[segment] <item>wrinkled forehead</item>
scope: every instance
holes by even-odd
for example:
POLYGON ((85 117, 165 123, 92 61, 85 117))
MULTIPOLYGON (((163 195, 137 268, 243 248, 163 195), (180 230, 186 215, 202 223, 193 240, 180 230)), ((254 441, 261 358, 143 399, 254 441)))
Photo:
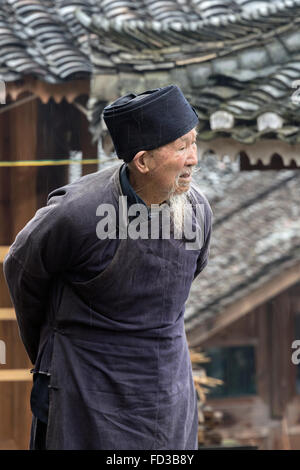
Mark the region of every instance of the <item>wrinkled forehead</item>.
POLYGON ((177 141, 187 141, 192 139, 193 140, 195 139, 197 135, 197 131, 196 128, 193 128, 192 130, 187 133, 176 140, 177 141))
POLYGON ((181 145, 186 142, 188 143, 191 142, 195 140, 197 136, 197 132, 196 127, 190 131, 179 138, 165 145, 152 150, 148 151, 151 156, 155 158, 159 158, 160 164, 168 163, 164 162, 163 158, 166 157, 166 154, 171 155, 177 148, 181 143, 181 145))
POLYGON ((196 128, 193 128, 192 130, 180 137, 174 141, 171 142, 160 148, 169 147, 173 147, 183 142, 187 142, 191 141, 195 139, 197 135, 197 131, 196 128))

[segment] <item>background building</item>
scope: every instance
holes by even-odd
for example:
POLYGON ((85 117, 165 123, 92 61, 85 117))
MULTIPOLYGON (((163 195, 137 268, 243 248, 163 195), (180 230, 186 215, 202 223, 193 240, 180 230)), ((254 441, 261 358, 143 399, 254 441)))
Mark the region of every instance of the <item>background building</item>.
MULTIPOLYGON (((291 362, 292 340, 300 338, 299 309, 299 177, 296 167, 300 165, 300 102, 297 82, 300 78, 300 41, 299 24, 300 0, 263 1, 243 0, 216 2, 212 0, 140 0, 120 5, 119 1, 91 0, 76 2, 69 0, 26 1, 18 0, 3 0, 0 6, 0 264, 17 233, 45 202, 49 191, 70 181, 69 165, 62 162, 71 158, 94 159, 113 149, 100 115, 105 105, 122 94, 177 83, 199 113, 199 156, 201 160, 198 182, 211 203, 215 215, 210 263, 199 280, 194 283, 186 311, 187 338, 195 349, 205 349, 213 361, 207 366, 209 375, 224 378, 224 388, 216 387, 208 402, 224 411, 223 436, 247 444, 256 444, 261 448, 299 448, 299 386, 298 367, 291 362)), ((29 399, 32 377, 29 371, 31 366, 19 337, 18 329, 1 268, 0 273, 0 340, 6 343, 6 364, 0 364, 0 448, 27 449, 31 418, 29 399)), ((84 174, 98 170, 99 164, 76 166, 84 174)))

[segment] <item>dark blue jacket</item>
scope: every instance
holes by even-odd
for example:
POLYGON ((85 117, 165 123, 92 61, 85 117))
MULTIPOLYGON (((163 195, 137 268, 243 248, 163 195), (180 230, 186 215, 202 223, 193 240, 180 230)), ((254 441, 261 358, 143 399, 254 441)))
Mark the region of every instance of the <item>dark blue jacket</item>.
POLYGON ((111 239, 99 240, 95 229, 99 219, 96 214, 100 203, 112 204, 118 214, 118 199, 124 194, 120 182, 120 165, 85 176, 74 183, 55 190, 49 195, 47 206, 38 210, 35 216, 18 235, 4 263, 4 271, 16 312, 20 333, 35 371, 49 374, 49 406, 46 447, 52 449, 197 449, 197 402, 184 326, 184 308, 193 278, 206 267, 211 229, 211 209, 205 197, 193 186, 190 192, 193 203, 204 205, 204 244, 201 249, 187 250, 182 240, 142 239, 127 238, 118 240, 116 252, 111 256, 111 239))

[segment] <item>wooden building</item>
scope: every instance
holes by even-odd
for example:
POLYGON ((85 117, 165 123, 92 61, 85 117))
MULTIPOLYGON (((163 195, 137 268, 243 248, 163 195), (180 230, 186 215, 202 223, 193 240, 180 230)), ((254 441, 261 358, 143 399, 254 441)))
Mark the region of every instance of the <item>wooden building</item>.
POLYGON ((198 112, 200 121, 198 137, 199 154, 203 161, 198 183, 212 204, 214 212, 212 255, 209 265, 193 286, 186 313, 186 326, 191 346, 210 350, 212 357, 209 375, 223 377, 226 383, 210 401, 228 413, 223 429, 224 437, 236 438, 243 443, 257 444, 261 448, 300 447, 297 368, 291 361, 293 339, 300 335, 298 329, 300 267, 299 262, 299 175, 296 170, 300 165, 300 118, 299 95, 300 65, 299 0, 265 1, 238 0, 227 2, 174 0, 169 2, 136 2, 120 11, 114 1, 110 2, 110 17, 100 1, 97 13, 76 12, 77 19, 94 35, 90 50, 94 68, 89 105, 91 112, 91 129, 95 137, 105 136, 105 127, 100 113, 106 104, 122 94, 177 83, 198 112), (220 160, 206 176, 205 156, 209 154, 220 160), (225 157, 236 163, 233 173, 226 168, 225 157))
POLYGON ((253 169, 286 168, 299 166, 300 135, 299 131, 300 117, 299 87, 300 83, 300 41, 299 22, 300 0, 279 0, 268 1, 238 0, 223 2, 196 0, 172 0, 162 4, 155 0, 149 2, 137 1, 120 9, 117 0, 109 2, 99 2, 93 14, 82 10, 76 12, 77 18, 93 36, 90 45, 91 61, 94 67, 90 105, 92 115, 91 128, 96 137, 101 131, 101 111, 106 103, 125 93, 132 92, 139 93, 147 89, 177 83, 196 109, 200 118, 199 133, 199 145, 202 156, 209 150, 221 158, 226 155, 234 159, 240 157, 242 170, 253 169))
POLYGON ((115 2, 110 2, 110 18, 100 2, 96 13, 76 12, 77 19, 95 36, 91 42, 91 58, 94 68, 89 105, 91 112, 91 130, 96 138, 106 132, 100 113, 105 105, 122 94, 141 91, 174 83, 178 84, 197 111, 200 119, 198 138, 199 155, 203 160, 198 182, 212 204, 215 214, 210 264, 193 286, 186 313, 186 327, 191 346, 210 351, 212 360, 208 375, 224 378, 225 384, 210 401, 216 409, 224 410, 227 420, 222 428, 224 437, 237 439, 244 444, 255 444, 262 448, 300 448, 298 370, 291 360, 293 339, 300 335, 298 328, 300 269, 299 260, 299 209, 300 119, 299 95, 300 65, 299 0, 265 1, 238 0, 227 2, 174 0, 169 2, 136 2, 119 11, 115 2), (206 177, 211 184, 205 185, 206 158, 209 153, 220 160, 219 177, 217 164, 206 177), (227 157, 236 164, 234 172, 229 171, 225 163, 227 157))
POLYGON ((218 162, 211 156, 209 161, 203 162, 197 177, 201 188, 209 198, 214 214, 213 232, 209 265, 193 284, 186 308, 186 328, 189 344, 194 350, 203 350, 212 361, 205 366, 207 375, 224 380, 224 385, 215 387, 208 396, 207 404, 224 413, 224 420, 219 429, 224 440, 234 440, 241 445, 256 445, 260 449, 300 449, 300 367, 297 363, 297 349, 293 348, 293 342, 300 339, 300 174, 298 170, 239 172, 237 164, 218 162))
MULTIPOLYGON (((45 205, 49 191, 68 182, 68 166, 36 166, 26 163, 26 161, 68 159, 71 151, 81 151, 83 158, 97 158, 97 146, 92 144, 85 109, 89 96, 91 65, 85 51, 84 30, 73 19, 72 8, 55 10, 55 2, 39 2, 5 1, 0 4, 0 39, 1 43, 0 60, 0 81, 5 84, 5 98, 0 106, 0 340, 5 346, 5 360, 0 361, 0 449, 28 449, 31 419, 29 396, 32 384, 31 365, 19 336, 15 315, 4 278, 2 266, 6 252, 18 233, 41 206, 45 205)), ((85 165, 82 172, 97 171, 97 165, 85 165)))
MULTIPOLYGON (((88 125, 95 141, 106 134, 100 113, 105 105, 122 94, 132 91, 139 93, 147 89, 174 83, 180 86, 199 114, 199 148, 203 163, 199 183, 211 203, 215 214, 211 261, 201 277, 193 285, 186 312, 186 328, 191 346, 207 350, 213 358, 209 374, 214 376, 219 372, 227 384, 208 400, 223 411, 226 418, 222 428, 224 438, 238 439, 242 444, 257 444, 261 448, 300 447, 298 367, 291 362, 291 342, 300 335, 299 324, 299 175, 294 168, 300 165, 300 109, 294 82, 300 77, 299 47, 299 20, 300 0, 263 1, 239 0, 222 3, 204 0, 137 1, 121 6, 117 0, 80 2, 48 0, 6 0, 0 4, 0 83, 6 85, 6 103, 0 105, 0 163, 34 160, 68 158, 70 151, 79 150, 85 158, 97 157, 97 150, 88 133, 88 125), (279 172, 242 171, 241 170, 286 168, 279 172), (217 158, 211 164, 204 158, 210 150, 217 158), (225 163, 224 156, 229 156, 233 163, 225 163)), ((17 326, 6 286, 0 268, 0 340, 5 342, 6 364, 0 364, 0 448, 28 448, 30 423, 29 396, 32 378, 28 371, 31 367, 19 338, 17 326)), ((67 182, 67 168, 62 166, 41 167, 27 165, 0 167, 0 264, 17 233, 44 203, 50 190, 67 182)), ((97 170, 96 166, 84 167, 84 173, 97 170)))

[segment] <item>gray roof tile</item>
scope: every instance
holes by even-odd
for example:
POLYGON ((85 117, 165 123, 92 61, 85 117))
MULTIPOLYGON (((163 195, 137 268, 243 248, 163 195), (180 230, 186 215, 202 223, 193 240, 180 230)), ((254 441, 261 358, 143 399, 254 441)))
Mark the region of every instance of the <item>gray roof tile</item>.
POLYGON ((95 2, 93 1, 35 0, 3 0, 0 4, 0 79, 6 81, 14 81, 28 75, 32 75, 50 83, 57 83, 69 78, 90 77, 92 66, 88 55, 88 36, 86 31, 76 18, 74 14, 75 8, 80 7, 84 11, 91 14, 95 9, 95 2), (59 52, 62 48, 64 52, 64 60, 57 62, 52 53, 59 52), (70 60, 73 66, 69 65, 70 60))
POLYGON ((200 169, 195 178, 200 188, 210 202, 214 216, 210 258, 207 268, 194 280, 186 308, 186 325, 188 330, 209 318, 220 314, 224 308, 260 286, 266 281, 277 275, 287 262, 292 263, 300 260, 300 175, 298 171, 239 172, 238 163, 221 162, 212 157, 207 157, 200 165, 200 169))
MULTIPOLYGON (((138 81, 155 86, 175 82, 179 84, 199 113, 201 124, 200 139, 205 140, 223 136, 223 130, 210 128, 210 116, 220 109, 233 115, 234 128, 227 130, 226 135, 245 143, 253 143, 262 138, 276 138, 290 144, 300 142, 300 132, 290 131, 300 125, 300 105, 291 99, 293 92, 292 84, 300 75, 300 53, 299 26, 300 0, 265 1, 245 0, 139 0, 133 2, 123 0, 3 0, 0 4, 0 79, 7 81, 17 80, 27 75, 35 76, 46 82, 55 83, 75 78, 89 77, 93 71, 98 76, 109 74, 120 78, 115 88, 111 87, 113 100, 117 93, 132 91, 138 81), (259 133, 256 121, 259 115, 269 111, 278 113, 284 120, 285 128, 259 133), (127 77, 125 82, 121 81, 124 73, 127 77)), ((91 129, 95 135, 99 133, 99 111, 110 94, 105 90, 98 97, 100 105, 93 97, 90 107, 91 129)))
MULTIPOLYGON (((245 143, 253 143, 262 136, 254 122, 260 114, 268 111, 279 112, 291 128, 299 125, 300 107, 291 100, 293 81, 299 77, 300 57, 299 24, 300 0, 265 1, 245 0, 197 0, 187 1, 171 0, 161 1, 151 0, 145 1, 139 0, 134 3, 134 8, 129 6, 131 18, 123 19, 121 13, 109 19, 106 13, 120 7, 120 1, 98 2, 98 10, 92 15, 80 10, 76 12, 77 19, 95 36, 91 42, 91 57, 96 76, 107 73, 104 56, 108 58, 111 73, 132 72, 132 83, 136 82, 135 73, 145 74, 149 71, 157 71, 158 83, 160 71, 170 71, 165 84, 175 79, 174 69, 182 69, 181 78, 178 73, 176 83, 183 87, 201 117, 201 130, 199 136, 201 140, 213 139, 224 135, 218 130, 211 131, 210 116, 217 110, 227 111, 235 117, 235 127, 226 135, 245 143), (241 120, 246 125, 249 129, 241 129, 241 120), (98 54, 102 54, 101 59, 97 60, 98 54), (158 15, 164 15, 158 22, 158 15)), ((281 130, 275 136, 290 144, 296 143, 300 137, 300 130, 297 135, 281 130)), ((99 125, 99 116, 91 110, 91 129, 96 131, 99 125)), ((127 80, 126 91, 130 91, 130 80, 127 80)), ((126 89, 121 82, 118 89, 126 89)), ((274 131, 268 137, 274 137, 274 131)))

